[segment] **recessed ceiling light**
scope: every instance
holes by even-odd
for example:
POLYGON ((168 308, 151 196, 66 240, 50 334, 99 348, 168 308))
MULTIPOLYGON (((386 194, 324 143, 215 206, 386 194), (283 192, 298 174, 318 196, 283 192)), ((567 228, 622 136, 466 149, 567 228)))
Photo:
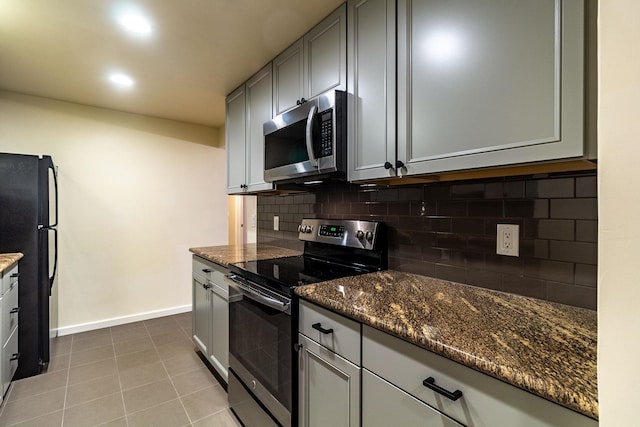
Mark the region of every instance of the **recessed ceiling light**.
POLYGON ((133 86, 134 82, 132 78, 124 74, 120 73, 114 73, 109 76, 109 80, 113 83, 121 87, 129 87, 133 86))
POLYGON ((151 32, 151 27, 147 19, 140 15, 130 13, 119 16, 118 20, 123 27, 132 32, 140 34, 147 34, 151 32))

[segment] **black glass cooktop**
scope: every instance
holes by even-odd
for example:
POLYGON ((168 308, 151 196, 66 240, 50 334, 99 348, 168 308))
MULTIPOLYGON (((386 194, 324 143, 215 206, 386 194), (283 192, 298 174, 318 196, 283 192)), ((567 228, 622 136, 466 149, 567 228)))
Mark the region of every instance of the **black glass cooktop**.
POLYGON ((303 285, 371 272, 374 270, 351 265, 344 265, 307 256, 298 256, 243 262, 228 265, 231 271, 254 280, 261 284, 282 289, 286 294, 290 294, 287 288, 303 285))

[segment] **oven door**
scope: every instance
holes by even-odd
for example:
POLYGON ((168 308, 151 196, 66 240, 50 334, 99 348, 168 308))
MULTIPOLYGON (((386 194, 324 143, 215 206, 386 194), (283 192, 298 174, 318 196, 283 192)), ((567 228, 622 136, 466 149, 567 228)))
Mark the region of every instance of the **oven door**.
POLYGON ((231 407, 245 425, 262 417, 265 421, 260 425, 268 425, 269 418, 265 414, 255 413, 261 410, 250 398, 255 399, 270 412, 270 416, 284 426, 291 426, 292 390, 292 332, 291 299, 281 295, 236 275, 231 274, 227 276, 229 280, 229 363, 231 371, 237 376, 242 385, 229 382, 229 402, 231 407))

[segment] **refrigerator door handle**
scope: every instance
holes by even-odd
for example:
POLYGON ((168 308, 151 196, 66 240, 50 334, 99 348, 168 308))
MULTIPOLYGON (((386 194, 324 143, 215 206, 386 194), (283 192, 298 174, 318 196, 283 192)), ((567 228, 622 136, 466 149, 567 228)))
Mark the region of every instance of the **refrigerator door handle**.
MULTIPOLYGON (((56 227, 58 224, 58 188, 57 173, 55 169, 55 167, 52 161, 48 164, 48 168, 52 170, 53 178, 54 182, 55 196, 55 222, 54 224, 50 224, 49 227, 56 227)), ((54 277, 55 275, 55 267, 54 269, 54 277)))
POLYGON ((57 229, 52 226, 48 227, 43 227, 41 230, 45 232, 53 231, 54 235, 54 263, 52 275, 49 277, 49 281, 50 285, 49 293, 51 296, 51 290, 54 283, 57 270, 58 252, 58 236, 57 229))

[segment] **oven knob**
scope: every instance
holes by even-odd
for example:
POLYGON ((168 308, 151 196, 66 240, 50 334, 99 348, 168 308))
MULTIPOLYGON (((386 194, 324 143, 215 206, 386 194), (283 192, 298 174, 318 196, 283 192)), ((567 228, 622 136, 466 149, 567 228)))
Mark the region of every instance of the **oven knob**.
POLYGON ((304 232, 307 233, 312 233, 312 230, 313 228, 314 227, 306 225, 308 226, 305 226, 304 232))
POLYGON ((358 240, 362 240, 364 236, 364 232, 361 230, 357 230, 356 235, 356 237, 358 240))
POLYGON ((255 380, 252 380, 252 389, 255 390, 256 388, 256 386, 257 384, 255 380))
POLYGON ((366 240, 370 242, 372 242, 373 238, 373 233, 371 231, 367 231, 366 234, 366 240))
POLYGON ((299 233, 302 232, 302 226, 300 223, 297 228, 297 230, 299 233))

